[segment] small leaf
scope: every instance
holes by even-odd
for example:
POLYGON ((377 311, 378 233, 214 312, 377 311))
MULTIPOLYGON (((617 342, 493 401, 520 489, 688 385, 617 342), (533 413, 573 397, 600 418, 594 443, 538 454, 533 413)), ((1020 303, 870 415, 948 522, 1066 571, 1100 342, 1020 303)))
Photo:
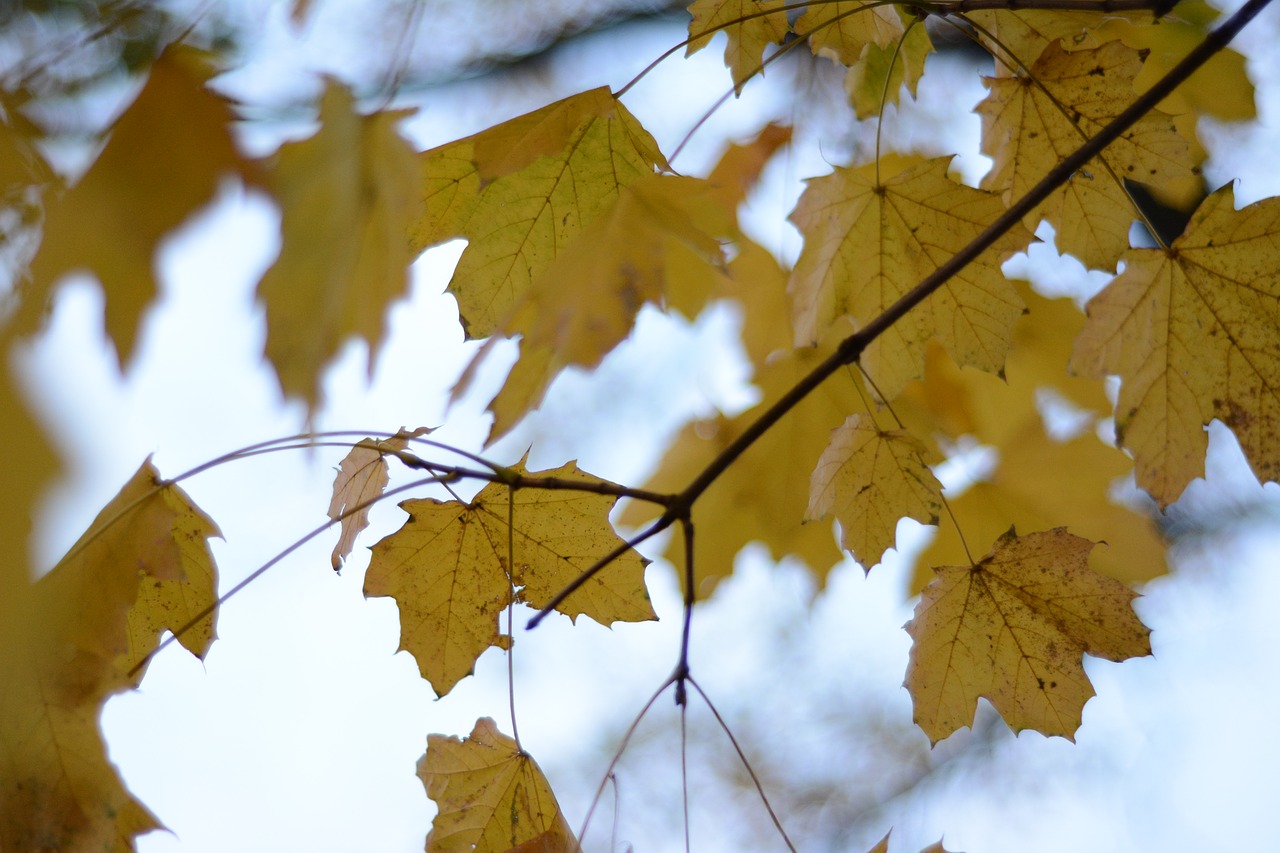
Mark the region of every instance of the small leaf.
POLYGON ((906 679, 919 725, 935 744, 961 727, 972 725, 978 699, 985 696, 1015 731, 1028 729, 1072 739, 1080 724, 1083 707, 1094 692, 1081 664, 1084 653, 1116 661, 1151 654, 1147 631, 1130 607, 1136 594, 1119 582, 1098 574, 1087 566, 1093 543, 1059 528, 1018 537, 1012 529, 997 541, 992 551, 975 565, 937 568, 935 580, 926 588, 906 629, 914 639, 906 679))
POLYGON ((919 23, 905 31, 895 43, 884 46, 872 43, 865 45, 858 60, 850 66, 845 78, 844 87, 857 117, 864 120, 879 114, 883 105, 899 104, 903 86, 914 98, 924 70, 926 59, 934 49, 925 27, 919 23))
POLYGON ((736 93, 740 94, 745 83, 761 69, 764 53, 769 44, 781 44, 789 30, 785 3, 781 0, 697 0, 688 8, 692 18, 689 27, 690 41, 686 51, 686 57, 709 45, 713 33, 724 32, 728 40, 725 52, 725 63, 731 72, 736 93))
POLYGON ((429 734, 427 750, 418 765, 418 775, 438 809, 425 844, 428 853, 580 853, 580 848, 543 773, 532 758, 518 748, 516 742, 500 732, 491 718, 480 718, 468 739, 429 734))
POLYGON ((936 524, 941 510, 941 485, 925 463, 926 450, 922 444, 903 431, 884 432, 856 413, 831 432, 831 441, 812 473, 807 518, 814 519, 833 513, 841 524, 841 547, 851 551, 866 570, 879 563, 884 552, 894 546, 897 523, 906 516, 925 524, 936 524))
POLYGON ((342 461, 335 479, 328 517, 334 520, 341 519, 339 540, 332 553, 331 563, 336 572, 353 550, 356 537, 368 524, 370 507, 356 508, 371 503, 383 494, 389 482, 388 467, 385 460, 386 453, 404 450, 411 439, 429 433, 429 429, 421 427, 411 431, 400 429, 393 438, 382 440, 366 439, 356 444, 342 461))

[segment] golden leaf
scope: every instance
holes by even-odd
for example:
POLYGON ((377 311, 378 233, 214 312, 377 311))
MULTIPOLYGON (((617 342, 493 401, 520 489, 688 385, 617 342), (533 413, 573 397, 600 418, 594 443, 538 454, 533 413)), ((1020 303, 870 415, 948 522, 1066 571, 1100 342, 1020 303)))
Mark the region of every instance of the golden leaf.
MULTIPOLYGON (((1051 42, 1026 75, 983 78, 991 92, 976 108, 983 121, 982 150, 996 161, 983 182, 983 187, 1003 193, 1006 203, 1020 197, 1054 167, 1131 104, 1135 97, 1134 80, 1143 63, 1139 52, 1113 40, 1095 49, 1068 51, 1051 42)), ((1128 244, 1128 227, 1137 217, 1136 209, 1120 180, 1160 185, 1192 178, 1195 168, 1190 146, 1168 115, 1152 110, 1023 220, 1032 229, 1043 217, 1054 225, 1059 249, 1080 259, 1087 267, 1111 270, 1128 244)))
POLYGON ((925 524, 936 524, 941 510, 941 485, 925 463, 926 448, 908 433, 901 431, 883 431, 867 419, 855 414, 831 432, 831 441, 812 473, 807 518, 814 519, 833 513, 841 524, 841 546, 850 551, 867 570, 879 563, 884 552, 894 545, 897 522, 906 516, 925 524))
POLYGON ((190 48, 174 48, 165 52, 156 62, 138 97, 113 125, 106 146, 80 181, 65 195, 47 205, 42 243, 31 267, 32 283, 20 306, 17 321, 19 331, 28 332, 38 328, 59 276, 80 269, 90 270, 100 280, 106 297, 105 326, 122 364, 131 359, 142 314, 157 295, 152 259, 161 240, 211 199, 226 173, 237 173, 247 179, 255 179, 254 167, 239 156, 227 127, 235 118, 227 102, 204 86, 214 70, 190 48))
MULTIPOLYGON (((399 504, 411 516, 401 529, 375 544, 364 587, 366 597, 389 596, 395 598, 401 614, 401 647, 413 653, 423 677, 441 697, 472 670, 476 659, 490 646, 505 646, 510 639, 499 634, 498 615, 513 601, 540 608, 580 574, 622 542, 607 521, 615 497, 563 489, 520 488, 509 498, 507 485, 490 483, 468 504, 427 499, 409 500, 399 504), (508 542, 513 547, 514 565, 508 560, 508 542)), ((616 621, 641 621, 655 618, 644 584, 644 560, 632 550, 593 577, 556 609, 574 618, 584 614, 606 626, 616 621)), ((601 482, 570 464, 537 475, 587 483, 601 482)))
POLYGON ((1087 563, 1094 544, 1059 528, 1018 537, 1012 529, 997 541, 992 551, 975 565, 935 568, 936 579, 926 588, 906 629, 914 639, 905 683, 913 699, 915 720, 935 744, 961 727, 972 725, 978 698, 986 697, 1015 731, 1028 729, 1072 739, 1080 724, 1083 707, 1094 692, 1081 664, 1083 653, 1116 661, 1150 654, 1149 632, 1133 612, 1131 602, 1137 596, 1123 584, 1092 571, 1087 563))
MULTIPOLYGON (((796 342, 816 342, 838 319, 847 316, 858 326, 870 322, 981 232, 1004 208, 998 196, 958 184, 945 176, 950 157, 918 162, 907 160, 905 170, 878 178, 875 165, 838 169, 831 175, 811 180, 791 217, 805 236, 805 245, 788 287, 794 298, 796 342)), ((998 373, 1009 345, 1010 326, 1023 309, 1022 301, 1000 271, 1001 261, 1034 239, 1025 229, 1015 228, 868 347, 860 361, 886 399, 893 399, 907 382, 922 375, 926 342, 935 336, 957 363, 998 373)))
POLYGON ((458 300, 461 318, 468 337, 486 337, 499 330, 531 284, 584 227, 614 204, 621 190, 666 163, 652 138, 606 88, 579 94, 423 155, 428 210, 409 224, 410 243, 416 250, 459 235, 469 240, 448 287, 458 300), (468 168, 466 158, 480 162, 468 168))
MULTIPOLYGON (((97 723, 103 703, 112 695, 137 685, 142 674, 131 672, 156 647, 161 629, 177 630, 215 597, 215 571, 207 540, 219 531, 177 486, 163 483, 149 461, 105 508, 63 561, 34 585, 0 590, 0 595, 13 604, 0 628, 0 801, 0 850, 39 849, 133 851, 133 837, 159 827, 159 823, 124 787, 108 755, 97 723)), ((212 615, 177 638, 198 656, 204 655, 213 639, 212 615)))
POLYGON ((1135 455, 1138 484, 1164 506, 1177 499, 1191 479, 1202 475, 1207 441, 1203 426, 1217 417, 1234 431, 1256 475, 1264 481, 1280 478, 1280 282, 1275 273, 1275 259, 1280 253, 1280 202, 1269 198, 1237 211, 1230 184, 1206 198, 1183 233, 1168 250, 1133 250, 1125 255, 1125 271, 1087 304, 1088 319, 1076 345, 1071 367, 1092 377, 1118 373, 1123 379, 1116 407, 1116 440, 1135 455))
POLYGON ((358 115, 351 94, 337 82, 330 82, 321 101, 319 132, 307 139, 280 147, 271 176, 273 188, 282 208, 282 253, 259 284, 258 293, 266 307, 268 329, 265 349, 286 394, 303 397, 313 409, 319 404, 321 372, 351 337, 363 338, 370 346, 370 368, 385 337, 388 306, 408 293, 408 266, 414 259, 405 230, 425 208, 418 192, 421 167, 413 149, 396 130, 396 122, 407 114, 403 111, 358 115))
POLYGON ((418 765, 418 775, 438 809, 425 845, 428 853, 580 853, 580 848, 543 773, 531 757, 519 749, 515 741, 500 732, 491 718, 480 718, 468 739, 429 734, 427 750, 418 765))
POLYGON ((732 75, 735 91, 740 94, 747 80, 761 70, 764 53, 768 45, 781 43, 789 31, 785 2, 781 0, 695 0, 689 8, 692 19, 689 26, 690 39, 686 52, 686 57, 707 46, 715 33, 724 32, 728 40, 725 52, 725 62, 732 75))
POLYGON ((832 2, 812 5, 795 21, 794 30, 797 36, 807 37, 812 51, 816 55, 825 55, 846 66, 853 66, 861 59, 865 45, 888 47, 896 44, 904 31, 902 19, 893 5, 879 5, 859 0, 839 0, 832 2))
MULTIPOLYGON (((523 335, 520 352, 523 369, 513 369, 492 407, 495 413, 494 437, 504 434, 528 411, 540 404, 548 387, 564 367, 571 365, 592 369, 631 332, 637 313, 645 304, 664 305, 668 289, 679 294, 681 303, 697 312, 720 280, 723 258, 721 242, 737 232, 732 210, 723 205, 716 187, 703 179, 651 174, 620 190, 615 200, 562 249, 546 270, 537 276, 500 325, 500 331, 508 336, 523 335), (692 257, 693 263, 679 262, 692 257)), ((490 351, 488 347, 479 350, 464 375, 469 380, 490 351)))

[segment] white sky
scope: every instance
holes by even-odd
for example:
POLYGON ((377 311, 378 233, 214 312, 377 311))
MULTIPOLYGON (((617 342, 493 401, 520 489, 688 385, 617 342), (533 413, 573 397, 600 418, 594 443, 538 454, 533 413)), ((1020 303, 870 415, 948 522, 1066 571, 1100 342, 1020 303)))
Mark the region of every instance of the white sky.
MULTIPOLYGON (((131 789, 174 831, 143 837, 141 851, 419 851, 433 812, 413 771, 428 732, 466 735, 479 715, 491 715, 507 731, 504 660, 492 650, 448 698, 437 703, 399 643, 394 603, 362 599, 363 547, 338 578, 329 569, 330 532, 264 576, 221 611, 218 641, 203 664, 178 649, 159 655, 140 691, 111 701, 102 718, 114 758, 131 789)), ((1269 799, 1280 750, 1266 732, 1280 709, 1275 558, 1280 542, 1274 523, 1177 556, 1178 572, 1149 586, 1138 610, 1154 629, 1154 659, 1087 665, 1097 691, 1076 744, 1029 735, 998 738, 997 773, 897 814, 894 849, 915 851, 945 834, 952 851, 1254 849, 1271 834, 1269 799)), ((301 407, 282 406, 274 380, 261 364, 263 321, 251 290, 278 248, 278 216, 265 200, 228 185, 215 205, 170 242, 162 254, 163 303, 149 315, 138 362, 122 381, 101 335, 101 296, 88 282, 64 288, 48 331, 25 360, 48 413, 80 467, 50 501, 45 559, 51 562, 150 453, 169 476, 231 449, 301 429, 301 407)), ((907 646, 904 568, 892 559, 869 575, 845 565, 802 622, 811 587, 797 571, 748 560, 695 622, 695 673, 725 710, 769 709, 777 741, 745 746, 820 766, 829 745, 805 740, 814 711, 802 697, 822 680, 848 681, 892 714, 911 715, 902 680, 907 646), (796 637, 779 669, 767 664, 783 653, 763 640, 779 630, 796 637)), ((594 381, 578 377, 559 383, 542 417, 497 453, 509 461, 533 438, 536 464, 554 466, 574 455, 592 473, 637 483, 663 439, 689 414, 744 403, 731 312, 716 312, 692 326, 646 315, 637 342, 610 358, 594 381)), ((557 617, 518 640, 520 724, 524 744, 551 774, 575 827, 603 767, 601 731, 616 732, 672 668, 678 636, 678 597, 667 569, 657 565, 648 573, 661 624, 606 629, 557 617)), ((477 451, 486 429, 473 400, 444 415, 446 393, 468 355, 445 284, 459 247, 433 250, 416 267, 413 297, 394 314, 393 333, 367 386, 365 351, 353 344, 329 378, 320 428, 381 429, 444 424, 432 437, 477 451)), ((292 453, 227 466, 193 480, 187 488, 226 534, 215 547, 225 590, 323 519, 338 454, 292 453)), ((593 84, 617 85, 681 35, 656 23, 635 30, 622 69, 616 42, 594 36, 537 66, 537 81, 495 92, 483 80, 432 93, 406 131, 422 146, 435 145, 593 84)), ((627 100, 668 151, 728 81, 714 47, 687 62, 674 58, 627 100)), ((1238 174, 1240 203, 1279 192, 1276 65, 1254 63, 1263 123, 1255 130, 1209 134, 1215 180, 1238 174)), ((842 148, 802 149, 773 168, 752 212, 758 238, 786 254, 795 240, 778 220, 804 177, 822 172, 842 148)), ((791 106, 778 74, 720 113, 677 164, 692 171, 711 161, 724 138, 752 133, 765 115, 786 115, 791 106)), ((966 113, 981 89, 932 88, 927 75, 919 105, 901 125, 927 149, 930 138, 976 147, 977 121, 966 113)), ((273 51, 232 82, 242 91, 306 93, 319 85, 293 66, 321 67, 325 45, 319 40, 273 51)), ((620 839, 642 851, 682 849, 677 811, 657 816, 631 809, 620 839)), ((1209 467, 1221 493, 1256 492, 1229 437, 1214 431, 1209 467)), ((703 812, 694 827, 695 850, 731 849, 744 843, 703 812)), ((1268 59, 1278 28, 1270 11, 1243 42, 1268 59)), ((359 544, 368 546, 401 524, 402 513, 386 505, 359 544)), ((263 37, 288 41, 281 9, 272 9, 263 37)), ((659 735, 679 738, 667 699, 663 699, 659 735)), ((971 181, 986 167, 972 152, 959 160, 971 181)), ((866 849, 888 826, 873 833, 832 849, 866 849)), ((781 849, 775 838, 759 837, 754 849, 781 849)), ((1037 257, 1035 275, 1062 278, 1037 257)))

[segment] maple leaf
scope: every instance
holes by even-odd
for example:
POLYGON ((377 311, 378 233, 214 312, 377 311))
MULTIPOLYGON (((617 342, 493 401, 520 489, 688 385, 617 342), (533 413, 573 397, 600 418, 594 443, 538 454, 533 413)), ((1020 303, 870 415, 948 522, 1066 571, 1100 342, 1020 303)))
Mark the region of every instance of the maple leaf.
POLYGON ((866 119, 879 114, 883 105, 899 103, 903 85, 914 98, 928 57, 934 48, 925 27, 918 24, 906 30, 894 45, 883 46, 873 43, 865 45, 858 61, 849 68, 844 83, 845 90, 858 119, 866 119))
MULTIPOLYGON (((788 287, 795 300, 795 330, 797 343, 816 341, 841 317, 848 316, 857 326, 871 321, 984 229, 1004 208, 998 196, 955 183, 946 177, 950 157, 922 161, 904 160, 905 168, 885 178, 889 164, 882 159, 878 178, 875 164, 856 168, 838 168, 832 175, 811 179, 791 217, 806 238, 788 287)), ((869 346, 860 360, 886 399, 893 399, 906 383, 922 374, 926 341, 936 336, 956 362, 998 373, 1008 348, 1010 326, 1024 308, 1016 293, 1000 271, 1000 262, 1034 239, 1025 229, 1012 229, 991 248, 869 346)))
POLYGON ((422 155, 428 209, 408 224, 413 251, 460 235, 469 240, 448 287, 457 299, 464 328, 469 337, 486 337, 499 330, 530 285, 585 226, 615 202, 621 189, 666 164, 653 139, 605 87, 584 92, 422 155))
POLYGON ((434 734, 428 736, 428 747, 417 767, 428 796, 439 807, 426 842, 426 853, 577 853, 581 850, 548 783, 537 763, 510 738, 500 732, 491 718, 480 718, 466 740, 434 734))
POLYGON ((919 441, 903 431, 883 431, 875 423, 855 414, 833 431, 831 441, 812 472, 807 518, 816 519, 833 512, 841 524, 841 547, 851 551, 866 569, 878 564, 884 552, 894 546, 896 526, 902 517, 911 517, 924 524, 936 524, 941 510, 941 486, 925 463, 926 449, 919 441))
MULTIPOLYGON (((9 610, 0 629, 0 699, 0 850, 43 849, 133 851, 132 838, 161 825, 126 789, 108 758, 97 720, 108 697, 140 683, 142 662, 156 647, 161 629, 177 630, 215 596, 215 570, 207 541, 218 529, 177 486, 162 482, 149 460, 102 512, 64 559, 34 585, 0 590, 2 597, 20 605, 9 610), (168 610, 176 600, 189 606, 168 610)), ((198 656, 204 656, 213 638, 212 616, 178 638, 198 656)))
POLYGON ((105 328, 122 365, 131 360, 142 314, 158 293, 152 259, 161 240, 211 199, 224 176, 234 172, 249 181, 257 181, 256 168, 239 155, 227 127, 235 118, 227 102, 204 86, 214 70, 192 49, 176 47, 160 55, 138 97, 113 125, 105 148, 79 182, 63 196, 47 204, 41 248, 32 263, 30 287, 24 295, 16 321, 19 332, 30 332, 39 327, 59 276, 80 269, 91 270, 101 283, 106 297, 105 328))
MULTIPOLYGON (((1113 40, 1097 48, 1069 52, 1055 42, 1048 45, 1027 74, 983 78, 991 93, 976 108, 982 119, 982 149, 995 163, 981 185, 1002 193, 1008 202, 1021 196, 1059 162, 1131 104, 1134 97, 1134 80, 1143 62, 1139 52, 1113 40)), ((1196 172, 1189 142, 1178 131, 1173 118, 1153 110, 1102 152, 1088 170, 1081 170, 1024 220, 1032 228, 1043 217, 1054 225, 1059 249, 1077 257, 1089 268, 1111 269, 1128 245, 1128 229, 1137 212, 1120 179, 1158 185, 1190 180, 1196 172)))
POLYGON ((266 307, 268 329, 265 352, 275 368, 285 393, 303 397, 313 409, 319 404, 321 370, 352 336, 365 340, 370 346, 370 369, 386 334, 387 310, 392 303, 408 293, 409 265, 415 258, 405 234, 407 224, 419 218, 425 206, 416 189, 421 183, 421 167, 415 151, 395 128, 407 111, 387 111, 361 117, 348 90, 331 80, 320 103, 320 130, 308 139, 283 145, 276 156, 271 174, 273 190, 281 205, 283 239, 280 257, 262 278, 257 291, 266 307))
POLYGON ((913 699, 915 720, 934 743, 973 721, 978 698, 986 697, 1015 731, 1028 729, 1072 739, 1081 722, 1083 706, 1094 692, 1081 664, 1083 653, 1116 661, 1150 654, 1149 633, 1131 609, 1136 594, 1123 584, 1090 570, 1087 557, 1095 544, 1058 528, 1019 537, 1012 529, 999 539, 988 555, 973 565, 935 568, 936 578, 925 590, 906 629, 914 639, 905 683, 913 699))
POLYGON ((692 18, 689 27, 690 40, 686 52, 687 57, 707 46, 715 32, 724 32, 728 41, 725 51, 725 62, 731 73, 736 93, 740 94, 745 83, 757 72, 761 72, 764 53, 768 45, 781 43, 789 31, 785 0, 696 0, 688 7, 692 18))
POLYGON ((806 37, 815 55, 826 55, 843 65, 853 66, 861 60, 865 46, 889 47, 895 44, 904 32, 903 21, 893 5, 878 5, 859 0, 838 0, 833 2, 812 5, 795 21, 794 30, 797 36, 806 37))
POLYGON ((1096 48, 1103 43, 1119 37, 1115 34, 1106 32, 1103 25, 1112 16, 1118 17, 1121 13, 1111 12, 1105 16, 1099 12, 1059 9, 1002 9, 998 10, 978 10, 965 13, 964 17, 978 27, 980 40, 997 58, 997 69, 1003 68, 1001 59, 1030 68, 1046 49, 1052 45, 1067 51, 1096 48))
POLYGON ((1164 507, 1177 498, 1192 479, 1202 475, 1207 441, 1203 426, 1216 417, 1233 429, 1256 475, 1265 481, 1280 478, 1280 290, 1275 273, 1275 259, 1280 251, 1280 201, 1269 198, 1237 211, 1230 184, 1205 199, 1182 234, 1168 250, 1133 250, 1124 255, 1125 271, 1087 304, 1088 319, 1076 343, 1071 368, 1091 376, 1119 374, 1123 380, 1116 405, 1116 441, 1135 456, 1138 483, 1164 507))
MULTIPOLYGON (((1221 13, 1203 0, 1180 0, 1172 12, 1155 21, 1140 21, 1121 16, 1108 15, 1095 32, 1102 38, 1118 38, 1131 47, 1142 52, 1145 58, 1142 69, 1135 80, 1137 91, 1145 91, 1164 75, 1198 44, 1221 13)), ((1169 113, 1193 112, 1198 115, 1209 115, 1225 121, 1241 121, 1256 118, 1254 88, 1247 73, 1245 57, 1229 46, 1217 51, 1159 106, 1169 113)))
POLYGON ((331 557, 332 567, 337 571, 353 550, 356 538, 368 525, 370 504, 383 494, 389 482, 388 466, 385 460, 386 454, 407 449, 410 440, 430 432, 428 428, 421 427, 411 431, 401 429, 391 438, 382 440, 366 439, 356 444, 340 464, 334 483, 328 517, 334 520, 341 519, 339 541, 335 545, 331 557))
MULTIPOLYGON (((718 281, 723 260, 722 241, 737 232, 732 210, 726 208, 716 186, 702 179, 651 174, 620 190, 616 199, 559 252, 547 269, 536 277, 499 328, 507 336, 521 335, 521 369, 514 369, 491 406, 495 414, 493 437, 501 436, 531 409, 539 405, 552 381, 568 364, 592 369, 632 331, 636 315, 644 304, 664 305, 668 289, 679 294, 681 303, 697 313, 718 281), (690 255, 694 263, 680 263, 690 255)), ((479 350, 466 371, 467 383, 492 349, 479 350)))
MULTIPOLYGON (((576 577, 622 542, 607 521, 616 497, 575 491, 522 488, 509 497, 507 486, 491 482, 469 503, 428 499, 409 500, 399 504, 410 516, 401 529, 375 544, 364 587, 366 597, 394 596, 401 614, 402 647, 415 655, 422 675, 441 697, 473 669, 475 660, 490 646, 506 646, 510 639, 499 634, 498 616, 512 601, 541 608, 576 577), (508 542, 514 550, 509 560, 508 542)), ((655 619, 644 584, 644 559, 631 551, 600 572, 555 609, 574 618, 584 614, 601 623, 655 619)), ((570 463, 552 471, 538 472, 538 476, 585 483, 601 482, 570 463)))

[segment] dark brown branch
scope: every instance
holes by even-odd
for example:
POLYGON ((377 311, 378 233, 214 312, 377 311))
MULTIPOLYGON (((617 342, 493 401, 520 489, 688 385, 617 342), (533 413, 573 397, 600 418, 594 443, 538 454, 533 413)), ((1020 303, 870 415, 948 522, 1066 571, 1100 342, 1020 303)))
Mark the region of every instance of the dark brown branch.
POLYGON ((703 470, 669 507, 668 515, 677 516, 686 511, 711 484, 774 424, 840 367, 857 361, 867 346, 992 245, 1094 157, 1136 123, 1235 37, 1241 29, 1268 5, 1272 0, 1249 0, 1153 86, 1094 136, 1061 162, 972 241, 866 326, 844 340, 833 354, 817 366, 751 424, 703 470))
MULTIPOLYGON (((836 350, 751 423, 731 444, 721 451, 683 491, 671 497, 662 516, 628 544, 639 544, 690 514, 693 504, 706 489, 770 428, 839 368, 857 361, 866 347, 986 250, 1087 163, 1142 118, 1236 36, 1272 0, 1249 0, 1144 94, 1094 136, 1070 154, 978 236, 867 325, 841 342, 836 350)), ((626 552, 628 546, 621 546, 612 553, 587 569, 530 620, 526 628, 534 628, 548 613, 602 569, 626 552)))

